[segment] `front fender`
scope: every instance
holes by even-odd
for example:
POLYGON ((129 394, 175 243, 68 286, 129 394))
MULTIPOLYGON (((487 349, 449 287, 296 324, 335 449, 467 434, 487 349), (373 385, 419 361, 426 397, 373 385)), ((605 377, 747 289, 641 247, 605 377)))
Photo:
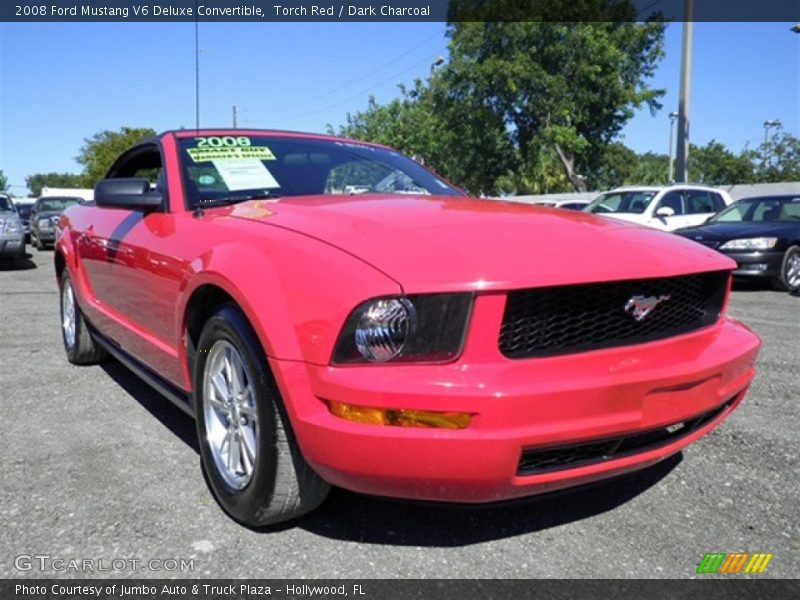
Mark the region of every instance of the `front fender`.
MULTIPOLYGON (((276 228, 270 232, 269 239, 243 239, 214 246, 190 263, 176 305, 175 323, 182 324, 178 337, 182 340, 186 329, 187 309, 194 293, 204 285, 213 285, 225 291, 241 308, 254 328, 268 357, 283 360, 296 360, 321 365, 328 364, 341 328, 352 309, 367 298, 402 293, 400 286, 381 272, 348 254, 317 240, 286 230, 276 228)), ((186 343, 180 347, 185 363, 186 343)))

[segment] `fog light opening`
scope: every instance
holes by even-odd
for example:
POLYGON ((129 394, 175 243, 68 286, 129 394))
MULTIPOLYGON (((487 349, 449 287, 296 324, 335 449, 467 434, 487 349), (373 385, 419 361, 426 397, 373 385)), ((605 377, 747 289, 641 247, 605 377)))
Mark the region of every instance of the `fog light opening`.
POLYGON ((471 413, 428 411, 404 409, 396 409, 369 407, 331 401, 327 404, 332 415, 353 422, 374 425, 422 428, 464 429, 470 425, 472 417, 471 413))

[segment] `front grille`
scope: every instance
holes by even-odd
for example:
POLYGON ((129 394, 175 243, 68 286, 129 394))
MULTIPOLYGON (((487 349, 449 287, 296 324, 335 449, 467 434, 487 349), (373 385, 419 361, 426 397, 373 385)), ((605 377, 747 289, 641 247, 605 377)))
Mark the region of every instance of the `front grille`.
POLYGON ((736 398, 736 395, 720 406, 689 420, 644 432, 586 443, 542 449, 524 449, 518 466, 518 475, 531 475, 603 462, 662 447, 688 435, 710 422, 732 405, 736 398))
POLYGON ((666 278, 633 280, 520 290, 509 292, 499 338, 499 348, 504 356, 514 359, 550 356, 647 342, 686 333, 715 323, 721 314, 727 290, 729 271, 719 271, 666 278), (633 298, 662 299, 643 319, 636 320, 629 305, 633 298))

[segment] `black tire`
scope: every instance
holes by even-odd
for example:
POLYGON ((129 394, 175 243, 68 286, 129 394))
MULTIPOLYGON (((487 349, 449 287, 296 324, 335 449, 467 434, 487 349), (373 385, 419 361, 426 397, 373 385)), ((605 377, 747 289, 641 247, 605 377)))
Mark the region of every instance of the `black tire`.
MULTIPOLYGON (((196 421, 202 464, 209 486, 220 505, 235 520, 250 527, 262 527, 296 518, 317 508, 327 497, 330 486, 315 473, 302 457, 276 384, 256 335, 246 318, 236 306, 228 304, 224 306, 207 321, 200 336, 193 376, 196 421), (251 474, 245 486, 237 489, 230 484, 216 463, 206 424, 206 394, 204 382, 207 365, 212 369, 211 360, 214 348, 217 343, 231 345, 242 361, 243 373, 249 383, 257 414, 257 442, 251 474)), ((228 421, 229 432, 233 425, 228 421)))
POLYGON ((89 365, 96 364, 104 360, 107 356, 105 349, 95 342, 91 335, 90 331, 77 303, 68 273, 65 268, 61 280, 60 311, 62 338, 68 361, 76 365, 89 365), (68 289, 72 296, 74 315, 74 339, 70 344, 65 323, 65 293, 68 289))
POLYGON ((774 288, 780 291, 784 291, 795 292, 800 291, 800 278, 790 272, 791 267, 800 259, 800 246, 795 245, 788 248, 784 254, 779 277, 774 279, 772 283, 774 288))

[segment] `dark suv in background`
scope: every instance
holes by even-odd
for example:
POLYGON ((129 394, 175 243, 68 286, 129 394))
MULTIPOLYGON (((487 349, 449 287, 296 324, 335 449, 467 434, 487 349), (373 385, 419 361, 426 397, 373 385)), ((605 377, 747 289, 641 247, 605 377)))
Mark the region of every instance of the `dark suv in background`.
POLYGON ((68 207, 82 202, 82 198, 74 197, 49 196, 38 198, 34 204, 30 216, 30 233, 31 243, 36 245, 37 250, 43 250, 49 246, 53 246, 56 240, 56 230, 61 213, 68 207))

